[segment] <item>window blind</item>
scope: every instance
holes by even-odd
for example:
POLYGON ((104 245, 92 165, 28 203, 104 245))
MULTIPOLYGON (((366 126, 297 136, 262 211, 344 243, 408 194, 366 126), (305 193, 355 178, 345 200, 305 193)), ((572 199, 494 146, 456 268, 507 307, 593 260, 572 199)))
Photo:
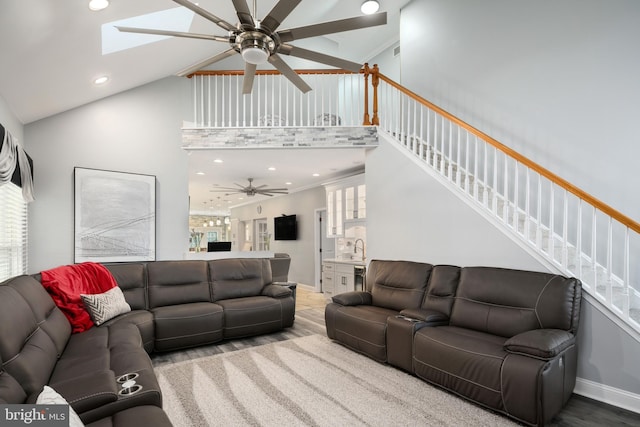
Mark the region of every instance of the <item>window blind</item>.
POLYGON ((10 182, 0 186, 0 282, 14 276, 27 273, 27 241, 28 237, 27 230, 27 223, 28 219, 27 210, 27 203, 24 201, 21 188, 10 182))

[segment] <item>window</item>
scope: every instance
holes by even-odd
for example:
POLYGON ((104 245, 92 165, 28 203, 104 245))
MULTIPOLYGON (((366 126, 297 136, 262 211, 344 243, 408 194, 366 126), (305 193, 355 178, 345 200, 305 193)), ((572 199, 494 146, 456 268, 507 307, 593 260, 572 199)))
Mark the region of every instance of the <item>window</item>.
POLYGON ((7 183, 0 186, 0 282, 14 276, 27 273, 27 204, 23 198, 21 189, 12 183, 7 183))

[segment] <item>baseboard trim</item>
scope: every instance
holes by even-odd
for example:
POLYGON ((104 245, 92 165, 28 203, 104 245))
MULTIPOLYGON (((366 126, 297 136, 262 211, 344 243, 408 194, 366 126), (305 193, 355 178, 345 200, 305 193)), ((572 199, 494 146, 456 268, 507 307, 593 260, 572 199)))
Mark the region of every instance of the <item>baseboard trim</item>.
POLYGON ((631 411, 636 413, 640 413, 640 395, 585 379, 581 378, 577 378, 574 393, 592 399, 631 411))

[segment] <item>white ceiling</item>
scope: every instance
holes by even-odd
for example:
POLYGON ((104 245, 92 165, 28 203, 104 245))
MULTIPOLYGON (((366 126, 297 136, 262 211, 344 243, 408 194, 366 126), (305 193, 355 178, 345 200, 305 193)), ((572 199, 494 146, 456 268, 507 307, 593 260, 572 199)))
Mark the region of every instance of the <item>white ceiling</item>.
MULTIPOLYGON (((88 7, 88 0, 1 0, 0 8, 0 94, 20 121, 26 124, 171 75, 203 59, 228 49, 227 43, 203 40, 172 38, 108 54, 102 55, 102 25, 110 22, 174 8, 179 5, 170 0, 111 0, 111 5, 103 11, 93 12, 88 7), (92 80, 101 75, 108 75, 110 79, 105 85, 95 86, 92 80)), ((233 181, 243 184, 250 175, 258 182, 280 187, 283 182, 292 181, 291 190, 319 183, 364 160, 364 151, 351 149, 338 154, 328 151, 320 153, 276 152, 249 156, 243 151, 226 153, 229 159, 222 168, 209 170, 205 165, 210 156, 201 152, 190 155, 190 180, 196 168, 202 168, 207 175, 194 186, 217 183, 225 186, 232 185, 233 181), (311 182, 308 172, 322 166, 326 168, 320 178, 311 182), (279 159, 282 166, 274 173, 266 174, 266 163, 274 164, 279 159)), ((388 25, 299 41, 292 44, 363 63, 399 40, 399 10, 410 0, 380 0, 381 10, 388 13, 388 25)), ((281 25, 280 30, 362 15, 360 11, 361 0, 303 0, 281 25)), ((234 24, 238 21, 231 0, 198 0, 199 6, 234 24)), ((225 36, 224 30, 196 14, 189 31, 225 36)), ((285 57, 285 61, 295 68, 324 68, 321 64, 285 57)), ((278 0, 257 0, 258 16, 263 17, 274 7, 278 0)), ((215 64, 217 69, 238 69, 242 65, 235 56, 215 64)), ((194 200, 210 199, 194 188, 191 195, 194 200)), ((192 207, 202 206, 196 202, 192 207)))

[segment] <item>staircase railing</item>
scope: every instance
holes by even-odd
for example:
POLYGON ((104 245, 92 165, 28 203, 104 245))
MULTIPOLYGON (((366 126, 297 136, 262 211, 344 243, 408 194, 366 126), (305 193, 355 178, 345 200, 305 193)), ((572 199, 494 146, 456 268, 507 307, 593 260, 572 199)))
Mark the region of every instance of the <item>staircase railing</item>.
POLYGON ((417 160, 455 189, 474 206, 514 236, 541 259, 561 272, 581 279, 584 289, 636 332, 640 332, 640 263, 630 262, 640 258, 640 224, 543 167, 384 76, 377 67, 365 66, 359 74, 338 70, 297 70, 314 90, 304 95, 276 71, 258 71, 251 95, 241 95, 243 71, 206 71, 193 75, 193 124, 186 127, 254 127, 359 126, 378 125, 378 131, 392 136, 417 160), (369 79, 372 87, 371 97, 369 93, 369 79))
POLYGON ((341 70, 295 70, 314 90, 304 94, 300 91, 278 72, 269 70, 257 70, 252 92, 246 95, 241 94, 244 71, 213 70, 211 71, 200 71, 192 75, 193 105, 193 123, 187 126, 195 128, 228 127, 265 127, 362 126, 365 113, 363 101, 366 89, 364 71, 357 73, 341 70))
POLYGON ((379 129, 394 137, 414 157, 427 164, 443 179, 451 184, 477 207, 495 219, 503 227, 516 234, 522 242, 562 272, 579 278, 583 283, 583 288, 636 331, 640 331, 640 264, 630 262, 640 258, 640 224, 541 166, 379 73, 379 88, 380 122, 379 129))

